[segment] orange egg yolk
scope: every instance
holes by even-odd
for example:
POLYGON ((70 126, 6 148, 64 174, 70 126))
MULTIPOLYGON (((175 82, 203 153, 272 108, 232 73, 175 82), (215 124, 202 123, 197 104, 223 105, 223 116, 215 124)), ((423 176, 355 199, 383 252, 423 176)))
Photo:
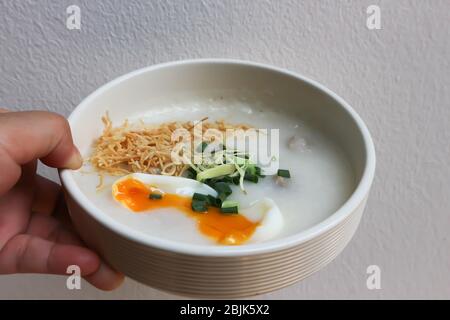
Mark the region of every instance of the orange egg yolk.
POLYGON ((219 208, 213 207, 208 207, 207 211, 203 213, 193 211, 191 207, 192 198, 174 194, 162 193, 155 187, 149 187, 140 181, 132 178, 118 182, 113 189, 113 197, 134 212, 139 212, 169 207, 178 209, 191 217, 196 219, 198 223, 198 227, 201 233, 213 239, 218 243, 228 245, 236 245, 241 244, 248 240, 255 230, 258 224, 249 220, 242 215, 238 214, 227 215, 220 212, 219 208), (159 193, 163 195, 161 199, 151 199, 149 194, 159 193))

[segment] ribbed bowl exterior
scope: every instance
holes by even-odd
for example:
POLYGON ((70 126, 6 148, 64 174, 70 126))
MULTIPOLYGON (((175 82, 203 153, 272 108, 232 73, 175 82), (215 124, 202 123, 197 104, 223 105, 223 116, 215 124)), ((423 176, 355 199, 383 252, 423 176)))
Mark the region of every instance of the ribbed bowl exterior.
POLYGON ((344 218, 337 224, 311 239, 286 249, 260 254, 236 257, 229 256, 225 257, 198 256, 166 251, 133 241, 114 232, 101 224, 82 209, 74 199, 67 195, 67 201, 72 220, 84 241, 94 248, 114 267, 137 281, 162 290, 185 296, 212 298, 233 298, 258 295, 285 287, 305 278, 320 269, 335 258, 344 248, 350 240, 357 229, 365 204, 365 200, 360 203, 359 207, 344 218))

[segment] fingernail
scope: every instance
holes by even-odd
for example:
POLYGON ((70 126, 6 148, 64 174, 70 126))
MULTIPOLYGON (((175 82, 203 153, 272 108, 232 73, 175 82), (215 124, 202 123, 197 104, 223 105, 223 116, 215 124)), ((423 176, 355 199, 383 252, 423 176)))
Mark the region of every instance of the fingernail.
POLYGON ((74 170, 78 169, 82 166, 83 162, 83 160, 78 150, 79 149, 74 148, 71 156, 68 160, 65 165, 65 168, 72 169, 74 170))

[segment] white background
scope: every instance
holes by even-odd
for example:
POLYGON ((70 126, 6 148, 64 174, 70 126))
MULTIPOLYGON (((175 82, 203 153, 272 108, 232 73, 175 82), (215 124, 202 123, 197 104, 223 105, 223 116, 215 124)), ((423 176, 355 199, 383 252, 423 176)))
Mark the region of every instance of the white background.
MULTIPOLYGON (((66 115, 87 95, 101 85, 118 76, 138 68, 160 62, 187 58, 218 57, 245 59, 268 63, 287 68, 317 80, 336 92, 349 102, 366 122, 374 138, 378 159, 376 178, 362 223, 353 240, 341 255, 324 269, 305 280, 291 287, 259 297, 293 299, 316 298, 450 298, 450 52, 450 0, 343 1, 265 1, 261 0, 209 1, 14 1, 0 0, 0 106, 16 109, 47 109, 66 115), (366 267, 372 264, 380 265, 382 273, 382 290, 369 291, 366 287, 366 267), (65 28, 66 7, 74 3, 81 8, 81 30, 71 31, 65 28), (367 30, 366 25, 366 8, 371 4, 380 5, 382 30, 367 30)), ((0 276, 0 298, 78 298, 85 299, 128 298, 147 299, 176 297, 139 284, 128 279, 120 289, 109 293, 98 291, 84 282, 80 291, 67 291, 64 277, 34 275, 0 276)), ((44 170, 46 174, 55 177, 54 171, 44 170)))

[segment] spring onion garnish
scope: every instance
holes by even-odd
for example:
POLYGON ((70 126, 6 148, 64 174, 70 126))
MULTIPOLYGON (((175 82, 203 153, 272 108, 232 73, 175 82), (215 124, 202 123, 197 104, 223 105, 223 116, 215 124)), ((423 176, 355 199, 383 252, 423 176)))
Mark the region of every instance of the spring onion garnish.
POLYGON ((190 179, 194 179, 195 181, 197 173, 196 172, 193 168, 189 167, 191 168, 188 168, 185 172, 185 177, 190 179))
POLYGON ((239 205, 237 201, 227 200, 223 202, 221 206, 222 210, 224 208, 237 207, 238 209, 239 205))
POLYGON ((222 165, 210 168, 198 173, 196 179, 201 182, 207 179, 215 178, 216 177, 225 176, 234 173, 236 167, 232 164, 222 164, 222 165))
POLYGON ((202 194, 198 193, 194 193, 193 196, 192 200, 193 198, 193 200, 202 201, 207 201, 208 197, 207 199, 207 195, 202 194))
POLYGON ((203 200, 193 200, 191 206, 193 211, 198 212, 206 212, 207 210, 207 201, 203 200))
POLYGON ((211 206, 219 208, 220 208, 222 204, 222 202, 220 199, 208 194, 209 195, 206 195, 198 193, 194 193, 192 199, 192 208, 196 211, 205 212, 208 206, 211 206), (197 210, 194 209, 194 202, 195 204, 195 208, 199 209, 197 210))
POLYGON ((246 169, 246 174, 252 175, 256 175, 257 169, 256 169, 257 167, 255 165, 251 164, 249 164, 246 169))
POLYGON ((162 194, 156 193, 152 193, 149 195, 149 199, 154 200, 161 200, 162 198, 162 194))
MULTIPOLYGON (((226 200, 232 193, 231 185, 237 185, 246 194, 244 181, 249 181, 253 183, 258 183, 260 178, 264 178, 265 176, 262 171, 252 159, 249 153, 236 150, 227 149, 222 143, 218 144, 213 141, 209 142, 203 141, 196 148, 197 152, 201 152, 201 159, 200 163, 193 163, 188 157, 183 155, 183 159, 189 164, 189 168, 185 172, 185 177, 197 180, 208 185, 217 192, 217 197, 195 193, 192 199, 192 210, 199 212, 206 212, 209 206, 220 208, 221 212, 227 214, 233 214, 238 213, 238 202, 226 200)), ((276 175, 281 178, 290 178, 290 174, 289 170, 279 169, 276 175)), ((271 160, 277 160, 274 156, 271 160)))
POLYGON ((250 181, 254 183, 258 183, 258 176, 253 174, 245 173, 244 178, 245 180, 250 181))
POLYGON ((264 175, 263 175, 260 167, 255 166, 255 174, 259 177, 263 178, 266 176, 264 175))
POLYGON ((280 168, 277 172, 277 175, 280 177, 286 178, 290 178, 291 177, 290 174, 289 170, 281 169, 280 168))
POLYGON ((201 149, 202 151, 201 163, 192 163, 188 157, 183 156, 183 159, 189 164, 190 168, 186 172, 186 177, 190 178, 194 178, 199 181, 205 182, 209 179, 220 178, 229 183, 239 184, 242 191, 245 192, 244 183, 244 179, 247 168, 251 168, 252 171, 255 171, 255 164, 251 163, 250 154, 236 150, 229 150, 222 144, 204 142, 198 145, 197 150, 201 149), (211 149, 211 152, 207 151, 211 149))
POLYGON ((216 207, 220 208, 221 206, 221 202, 222 202, 221 200, 210 195, 207 196, 207 201, 208 205, 215 207, 216 207))
POLYGON ((232 207, 228 207, 224 208, 223 207, 220 209, 221 213, 226 214, 238 214, 238 207, 236 206, 232 207))
POLYGON ((211 187, 216 190, 218 194, 217 198, 221 200, 221 202, 225 201, 226 198, 230 195, 231 195, 232 191, 230 187, 227 183, 223 182, 217 182, 211 187))

